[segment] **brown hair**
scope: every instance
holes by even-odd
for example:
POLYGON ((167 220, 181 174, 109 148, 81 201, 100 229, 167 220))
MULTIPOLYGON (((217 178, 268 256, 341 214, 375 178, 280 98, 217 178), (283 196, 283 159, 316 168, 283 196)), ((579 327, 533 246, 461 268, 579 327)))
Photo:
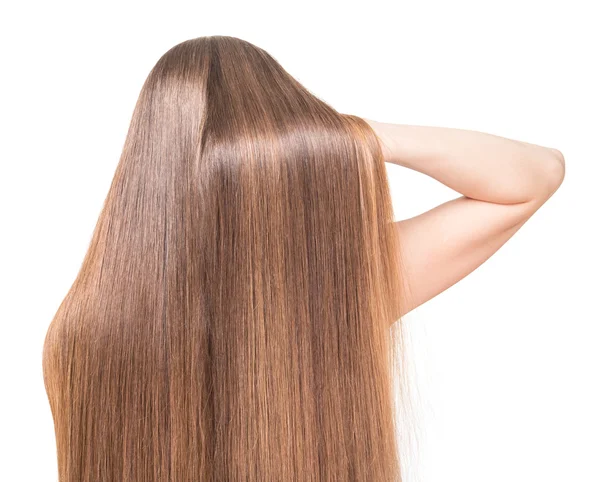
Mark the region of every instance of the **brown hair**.
POLYGON ((403 340, 399 316, 405 298, 398 241, 392 229, 393 214, 380 142, 370 126, 358 116, 341 114, 304 88, 269 53, 246 41, 230 36, 208 36, 185 41, 167 51, 151 70, 139 95, 116 172, 78 275, 49 326, 43 353, 44 380, 54 420, 60 481, 336 481, 347 480, 392 481, 401 479, 392 380, 403 340))

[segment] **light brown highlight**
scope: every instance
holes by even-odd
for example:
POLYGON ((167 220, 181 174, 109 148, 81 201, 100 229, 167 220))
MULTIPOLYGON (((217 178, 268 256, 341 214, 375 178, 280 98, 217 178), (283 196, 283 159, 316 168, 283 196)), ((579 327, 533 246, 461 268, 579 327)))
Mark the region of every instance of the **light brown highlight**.
POLYGON ((393 399, 394 354, 403 353, 400 323, 396 323, 404 301, 398 240, 394 237, 392 207, 380 142, 364 119, 338 112, 293 79, 270 54, 250 43, 233 37, 215 36, 187 40, 173 47, 160 58, 146 79, 133 113, 120 161, 79 273, 51 323, 44 346, 44 380, 54 420, 60 481, 400 481, 400 466, 393 399))

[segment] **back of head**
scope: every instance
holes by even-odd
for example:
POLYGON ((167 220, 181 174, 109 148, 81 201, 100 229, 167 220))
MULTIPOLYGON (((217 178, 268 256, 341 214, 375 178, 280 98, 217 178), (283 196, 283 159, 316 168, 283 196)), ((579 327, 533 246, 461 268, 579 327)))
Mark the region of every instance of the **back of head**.
POLYGON ((385 168, 377 137, 362 118, 337 112, 298 83, 266 51, 235 37, 213 36, 184 41, 163 54, 146 79, 134 111, 122 155, 81 269, 50 325, 44 347, 44 378, 55 424, 60 481, 187 481, 400 480, 400 471, 394 429, 390 327, 400 311, 399 262, 385 168))

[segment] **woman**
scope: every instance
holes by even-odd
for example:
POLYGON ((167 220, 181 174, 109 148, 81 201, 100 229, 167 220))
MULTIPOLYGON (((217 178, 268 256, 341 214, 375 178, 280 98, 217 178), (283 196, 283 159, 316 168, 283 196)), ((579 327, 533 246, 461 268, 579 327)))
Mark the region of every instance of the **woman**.
POLYGON ((338 112, 299 84, 266 51, 235 37, 215 36, 182 41, 163 55, 149 74, 135 107, 121 158, 81 269, 50 325, 44 346, 44 378, 55 426, 60 481, 189 481, 400 480, 402 464, 398 457, 393 384, 397 366, 396 347, 403 345, 401 316, 457 282, 497 250, 555 191, 564 176, 564 161, 557 150, 468 131, 381 123, 338 112), (462 197, 410 219, 394 223, 384 161, 396 163, 426 173, 462 193, 462 197))

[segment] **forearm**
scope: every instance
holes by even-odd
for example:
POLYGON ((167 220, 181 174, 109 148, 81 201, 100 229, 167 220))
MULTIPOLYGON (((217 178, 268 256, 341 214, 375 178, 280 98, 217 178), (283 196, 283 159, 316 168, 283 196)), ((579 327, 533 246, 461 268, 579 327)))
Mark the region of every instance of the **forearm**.
POLYGON ((384 123, 364 119, 371 125, 382 142, 385 160, 426 174, 468 197, 496 203, 519 203, 550 196, 559 187, 564 175, 564 158, 558 150, 476 131, 452 128, 384 123))

